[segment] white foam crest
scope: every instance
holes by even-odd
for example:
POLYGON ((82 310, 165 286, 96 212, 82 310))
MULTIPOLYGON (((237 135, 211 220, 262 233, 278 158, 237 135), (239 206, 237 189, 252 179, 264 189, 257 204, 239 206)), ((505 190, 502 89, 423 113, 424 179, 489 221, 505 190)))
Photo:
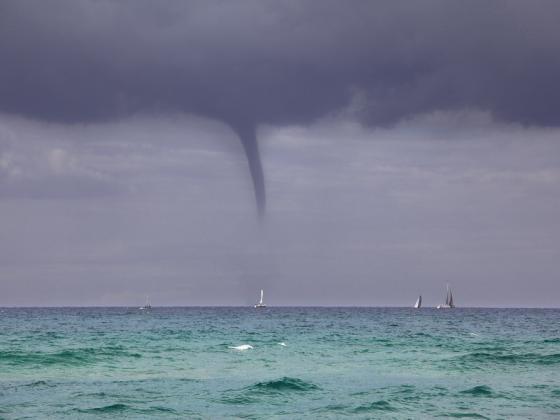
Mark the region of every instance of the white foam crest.
POLYGON ((243 345, 235 346, 231 346, 228 348, 240 351, 244 351, 249 349, 253 349, 253 346, 252 346, 248 344, 241 344, 243 345))

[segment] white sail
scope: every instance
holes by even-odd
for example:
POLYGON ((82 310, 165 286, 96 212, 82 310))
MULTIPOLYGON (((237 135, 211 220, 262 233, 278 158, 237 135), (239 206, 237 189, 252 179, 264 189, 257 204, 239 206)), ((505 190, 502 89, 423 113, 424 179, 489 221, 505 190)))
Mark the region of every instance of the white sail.
POLYGON ((151 309, 150 300, 149 302, 149 297, 147 294, 146 298, 146 302, 145 306, 143 306, 138 309, 143 310, 151 309))
POLYGON ((447 285, 447 289, 446 294, 445 303, 437 306, 438 309, 455 308, 455 306, 453 300, 453 296, 448 283, 447 285))
POLYGON ((418 309, 421 308, 422 300, 422 296, 420 295, 417 300, 414 306, 414 308, 418 309))
POLYGON ((266 306, 263 302, 263 296, 264 294, 263 289, 261 289, 260 298, 259 302, 253 306, 256 308, 265 308, 266 306))

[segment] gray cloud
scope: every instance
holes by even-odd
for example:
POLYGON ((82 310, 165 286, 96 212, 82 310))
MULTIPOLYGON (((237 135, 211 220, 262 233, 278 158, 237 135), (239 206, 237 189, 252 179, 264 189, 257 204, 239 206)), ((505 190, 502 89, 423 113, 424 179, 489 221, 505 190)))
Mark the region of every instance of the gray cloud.
POLYGON ((356 91, 364 94, 363 117, 373 123, 391 122, 416 113, 423 113, 438 109, 473 107, 486 109, 505 119, 533 124, 558 124, 560 120, 552 105, 559 105, 560 95, 556 82, 559 68, 557 19, 560 15, 560 5, 556 1, 461 2, 437 1, 406 2, 384 1, 306 1, 288 2, 246 1, 237 2, 175 1, 158 2, 100 1, 3 1, 0 50, 3 60, 0 76, 2 83, 2 110, 51 119, 78 121, 116 116, 139 109, 162 110, 174 109, 218 118, 236 126, 243 123, 295 123, 315 118, 346 105, 356 91))
POLYGON ((0 111, 67 123, 118 118, 136 112, 180 112, 193 113, 226 122, 242 139, 249 161, 259 207, 264 208, 264 182, 254 130, 257 125, 305 123, 345 109, 366 124, 387 125, 412 116, 438 110, 481 109, 504 121, 533 125, 560 125, 560 90, 560 37, 556 26, 560 15, 560 3, 552 0, 502 2, 429 0, 416 2, 392 1, 204 1, 16 1, 3 1, 0 6, 0 111))
POLYGON ((560 130, 497 123, 486 113, 437 113, 399 122, 395 127, 374 129, 349 120, 325 119, 310 125, 282 127, 262 126, 259 131, 261 149, 267 163, 269 196, 267 223, 260 227, 253 222, 250 179, 246 173, 242 148, 221 124, 189 118, 133 118, 105 124, 73 125, 41 123, 0 115, 0 158, 7 177, 28 177, 65 193, 32 201, 18 194, 0 199, 0 287, 0 305, 140 305, 148 293, 155 304, 224 305, 253 303, 262 286, 271 305, 411 305, 421 292, 428 306, 440 303, 446 282, 451 282, 460 306, 503 305, 557 306, 560 184, 560 130), (114 195, 79 195, 69 181, 78 175, 101 178, 119 188, 114 195))

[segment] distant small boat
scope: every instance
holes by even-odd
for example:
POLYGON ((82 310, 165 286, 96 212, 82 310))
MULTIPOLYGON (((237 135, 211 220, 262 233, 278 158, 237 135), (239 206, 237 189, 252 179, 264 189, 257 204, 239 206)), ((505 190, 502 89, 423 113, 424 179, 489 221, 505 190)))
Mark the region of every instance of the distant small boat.
POLYGON ((149 300, 149 296, 146 296, 146 304, 144 306, 140 307, 139 306, 139 310, 148 310, 152 308, 149 300))
POLYGON ((441 304, 436 307, 438 309, 446 309, 455 308, 453 297, 449 284, 447 284, 447 290, 445 302, 444 304, 441 304))
POLYGON ((266 306, 263 302, 263 289, 261 289, 260 297, 260 301, 255 305, 253 306, 256 308, 266 308, 266 306))
POLYGON ((414 308, 417 309, 421 308, 422 302, 422 296, 420 295, 417 300, 415 304, 414 303, 414 308))

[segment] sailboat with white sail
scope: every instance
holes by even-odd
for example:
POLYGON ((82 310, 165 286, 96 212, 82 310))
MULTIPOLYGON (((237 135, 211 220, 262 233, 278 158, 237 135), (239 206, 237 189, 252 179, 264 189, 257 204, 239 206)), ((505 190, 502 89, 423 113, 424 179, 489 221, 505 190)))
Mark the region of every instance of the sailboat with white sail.
POLYGON ((445 302, 444 304, 441 304, 436 307, 438 309, 446 309, 455 308, 453 297, 449 284, 447 284, 447 290, 445 302))
POLYGON ((149 296, 146 296, 146 304, 143 306, 139 307, 139 310, 150 310, 152 308, 150 303, 149 296))
POLYGON ((260 299, 258 303, 253 306, 258 309, 259 308, 266 308, 266 306, 263 302, 263 289, 261 289, 260 295, 260 299))
POLYGON ((422 296, 420 295, 417 300, 415 304, 414 303, 414 308, 416 309, 420 309, 422 304, 422 296))

